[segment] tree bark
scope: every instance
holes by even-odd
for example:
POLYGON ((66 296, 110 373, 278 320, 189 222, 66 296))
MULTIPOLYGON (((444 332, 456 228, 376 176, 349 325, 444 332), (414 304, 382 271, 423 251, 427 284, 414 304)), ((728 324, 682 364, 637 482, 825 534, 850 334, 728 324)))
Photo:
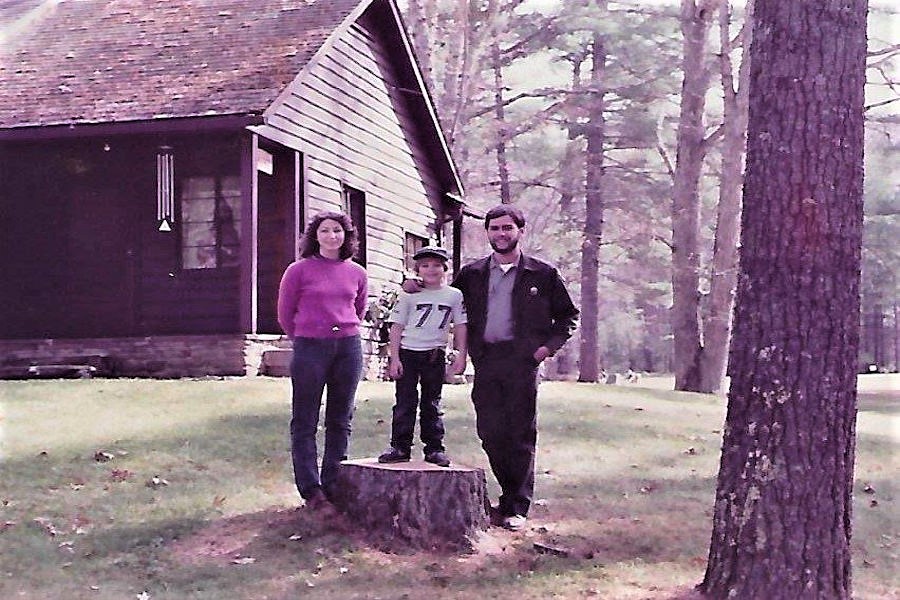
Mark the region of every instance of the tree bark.
MULTIPOLYGON (((599 307, 598 288, 599 254, 604 218, 604 199, 602 186, 604 162, 605 120, 605 70, 607 57, 604 36, 595 31, 592 42, 591 99, 589 111, 589 121, 586 127, 587 142, 586 165, 586 205, 584 235, 582 245, 581 288, 580 361, 578 382, 597 382, 599 377, 598 318, 599 307)), ((605 10, 606 2, 602 0, 600 9, 605 10)))
POLYGON ((700 391, 700 359, 702 348, 702 338, 700 316, 700 254, 699 243, 700 209, 699 184, 703 160, 707 150, 703 121, 706 94, 709 88, 710 72, 706 54, 709 30, 719 0, 682 0, 680 22, 684 39, 682 68, 684 77, 682 86, 672 210, 673 244, 673 292, 672 327, 674 336, 675 390, 700 391))
POLYGON ((351 520, 364 528, 376 544, 391 551, 407 551, 419 549, 440 549, 471 550, 477 533, 488 528, 487 512, 489 505, 485 475, 482 469, 454 466, 443 468, 421 461, 386 464, 378 463, 375 458, 343 461, 332 499, 335 506, 351 520))
POLYGON ((507 151, 508 128, 505 116, 505 108, 503 103, 504 91, 503 67, 500 52, 499 42, 495 39, 491 45, 492 66, 494 77, 494 85, 496 148, 497 171, 499 182, 500 200, 502 204, 507 204, 512 201, 510 189, 510 176, 506 151, 507 151))
POLYGON ((730 372, 732 379, 716 496, 708 568, 700 588, 709 598, 844 599, 851 598, 851 495, 855 447, 856 363, 858 346, 863 164, 863 97, 866 44, 866 0, 832 0, 816 3, 756 0, 751 63, 747 165, 738 287, 730 372))
POLYGON ((738 85, 735 86, 731 56, 733 50, 729 31, 731 2, 724 2, 719 11, 720 49, 720 61, 724 107, 721 152, 722 158, 715 238, 711 268, 710 292, 703 320, 703 346, 701 354, 699 392, 716 393, 723 389, 729 349, 738 262, 737 246, 739 237, 742 194, 744 151, 746 142, 749 66, 748 52, 752 35, 752 0, 747 3, 741 45, 743 49, 738 75, 738 85))

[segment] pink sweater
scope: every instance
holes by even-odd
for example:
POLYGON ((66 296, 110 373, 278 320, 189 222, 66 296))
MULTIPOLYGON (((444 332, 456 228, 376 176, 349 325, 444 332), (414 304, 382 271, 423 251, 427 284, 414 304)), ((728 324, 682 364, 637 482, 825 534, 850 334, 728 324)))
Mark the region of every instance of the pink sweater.
POLYGON ((361 266, 350 260, 333 260, 315 256, 294 262, 286 269, 280 284, 278 302, 278 321, 288 337, 333 338, 347 337, 359 334, 359 325, 365 313, 367 304, 367 273, 361 266))

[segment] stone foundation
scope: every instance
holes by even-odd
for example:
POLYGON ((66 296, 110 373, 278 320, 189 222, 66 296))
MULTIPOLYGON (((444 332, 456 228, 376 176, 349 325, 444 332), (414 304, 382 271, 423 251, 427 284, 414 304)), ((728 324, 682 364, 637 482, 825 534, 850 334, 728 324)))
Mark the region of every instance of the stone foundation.
POLYGON ((49 365, 70 363, 74 359, 83 360, 87 357, 102 357, 109 371, 100 375, 116 377, 176 378, 187 377, 259 375, 263 353, 267 350, 285 347, 287 340, 277 335, 262 335, 224 334, 220 335, 183 335, 111 338, 0 340, 0 365, 49 365))

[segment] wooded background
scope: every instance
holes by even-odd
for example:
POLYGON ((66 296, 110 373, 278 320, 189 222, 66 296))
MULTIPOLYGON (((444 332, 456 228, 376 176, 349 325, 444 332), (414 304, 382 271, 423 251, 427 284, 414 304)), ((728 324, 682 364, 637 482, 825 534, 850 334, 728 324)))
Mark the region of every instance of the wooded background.
MULTIPOLYGON (((711 392, 721 390, 727 362, 737 269, 748 96, 749 61, 740 60, 751 42, 752 2, 735 4, 725 0, 684 0, 680 3, 594 0, 409 0, 401 3, 418 58, 461 173, 468 203, 481 210, 503 201, 521 205, 528 218, 527 250, 558 264, 583 312, 578 338, 564 349, 558 363, 584 381, 599 381, 604 371, 675 372, 676 389, 711 392)), ((897 310, 900 225, 900 186, 896 165, 899 129, 897 63, 900 46, 892 38, 900 12, 885 1, 869 3, 866 127, 866 164, 860 369, 898 370, 897 310)), ((473 227, 467 234, 464 259, 485 254, 482 232, 473 227)))

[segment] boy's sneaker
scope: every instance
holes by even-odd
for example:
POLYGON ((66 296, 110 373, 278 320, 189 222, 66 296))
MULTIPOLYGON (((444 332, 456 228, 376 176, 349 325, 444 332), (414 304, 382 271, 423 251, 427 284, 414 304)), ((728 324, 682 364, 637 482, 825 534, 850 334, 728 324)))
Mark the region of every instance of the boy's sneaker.
POLYGON ((392 447, 378 457, 378 463, 393 463, 409 461, 411 453, 392 447))
POLYGON ((438 451, 436 452, 431 452, 426 454, 424 458, 425 461, 443 467, 450 467, 451 462, 448 456, 443 452, 438 451))

